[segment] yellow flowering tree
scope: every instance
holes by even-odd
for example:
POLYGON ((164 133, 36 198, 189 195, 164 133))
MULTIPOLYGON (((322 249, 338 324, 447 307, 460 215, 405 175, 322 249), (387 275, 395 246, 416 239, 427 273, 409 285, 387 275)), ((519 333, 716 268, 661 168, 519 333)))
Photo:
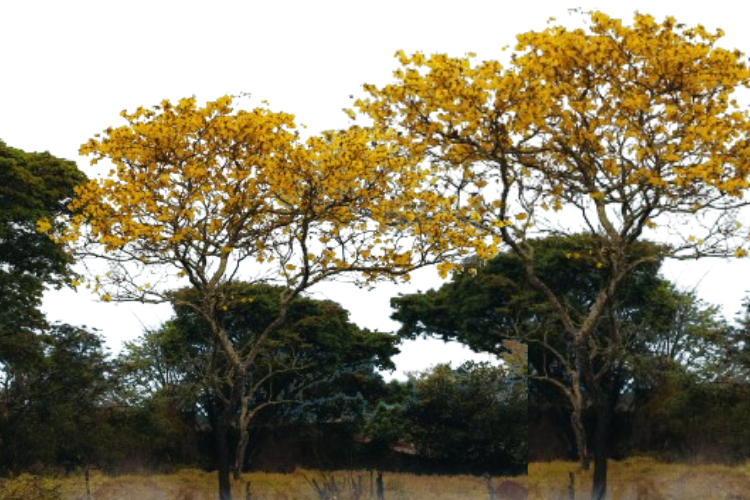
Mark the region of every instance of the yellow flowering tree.
POLYGON ((395 82, 380 88, 365 84, 369 96, 354 105, 384 130, 397 130, 401 146, 431 166, 435 190, 459 197, 452 216, 470 230, 445 236, 450 240, 473 245, 480 257, 487 258, 503 246, 521 257, 530 282, 547 296, 575 352, 580 400, 574 414, 579 452, 585 464, 588 451, 580 414, 590 404, 599 416, 594 439, 594 498, 603 498, 606 490, 607 396, 595 374, 607 365, 608 353, 590 349, 595 326, 602 322, 619 283, 646 259, 745 255, 742 243, 747 237, 737 219, 750 165, 750 118, 731 97, 735 89, 748 87, 750 72, 742 53, 717 46, 723 32, 679 25, 672 17, 658 23, 652 16, 637 14, 631 26, 596 11, 584 16, 585 28, 573 29, 552 25, 543 31, 521 34, 507 68, 496 61, 474 62, 473 57, 397 53, 402 67, 395 72, 395 82), (591 252, 601 273, 600 284, 585 316, 575 315, 535 271, 534 238, 587 232, 598 242, 591 252), (637 258, 629 250, 642 239, 658 239, 667 244, 659 255, 637 258))
POLYGON ((410 270, 448 258, 457 252, 438 235, 451 224, 446 215, 451 199, 438 196, 423 187, 427 171, 403 152, 390 132, 358 127, 327 132, 303 142, 298 137, 292 115, 259 108, 249 111, 233 109, 233 97, 225 96, 200 108, 192 98, 122 113, 128 124, 97 135, 81 147, 81 153, 92 157, 91 164, 111 160, 109 173, 80 187, 70 207, 76 215, 55 238, 74 247, 78 254, 101 258, 110 265, 109 272, 91 278, 89 285, 107 301, 180 302, 180 296, 169 293, 186 282, 198 298, 180 305, 194 308, 211 327, 211 335, 230 365, 233 377, 223 389, 224 407, 218 421, 220 497, 224 500, 230 497, 228 432, 235 426, 240 435, 234 458, 235 473, 240 472, 248 443, 248 424, 255 413, 250 378, 259 351, 284 323, 289 303, 312 285, 345 273, 356 273, 364 284, 386 277, 408 279, 410 270), (232 303, 230 283, 238 279, 283 285, 277 318, 259 332, 250 348, 235 346, 222 323, 221 315, 232 303), (414 213, 430 214, 413 225, 414 213))

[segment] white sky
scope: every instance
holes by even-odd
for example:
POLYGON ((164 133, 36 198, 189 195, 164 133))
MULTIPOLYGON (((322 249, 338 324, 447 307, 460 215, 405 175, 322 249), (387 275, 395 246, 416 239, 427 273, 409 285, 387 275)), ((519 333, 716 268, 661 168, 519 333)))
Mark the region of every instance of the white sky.
MULTIPOLYGON (((90 177, 97 174, 77 152, 80 144, 107 127, 125 124, 118 112, 195 94, 201 103, 225 94, 252 93, 251 106, 267 99, 272 110, 291 113, 312 132, 346 126, 350 122, 340 109, 351 106, 350 95, 361 96, 362 83, 385 84, 398 65, 393 56, 396 50, 446 53, 458 57, 474 51, 480 59, 505 59, 501 47, 514 44, 517 33, 544 29, 549 16, 568 26, 579 21, 567 11, 568 7, 595 9, 629 21, 636 10, 661 18, 670 14, 682 23, 725 29, 724 47, 750 52, 750 34, 742 2, 652 1, 631 0, 627 2, 489 1, 383 0, 369 2, 308 0, 282 1, 198 1, 131 0, 127 2, 0 0, 0 138, 9 145, 28 151, 48 151, 57 156, 75 160, 90 177)), ((51 319, 100 328, 114 351, 123 341, 140 335, 144 325, 153 329, 171 316, 170 308, 100 303, 83 292, 64 291, 47 293, 43 307, 51 319)), ((410 286, 385 284, 368 293, 348 284, 334 283, 316 288, 317 297, 334 299, 350 311, 352 319, 361 326, 393 332, 398 325, 389 320, 391 296, 439 286, 441 281, 432 269, 416 273, 410 286)), ((668 265, 664 275, 686 289, 700 284, 699 295, 709 302, 722 304, 730 318, 739 310, 750 269, 750 260, 736 262, 714 261, 668 265)), ((467 358, 484 359, 458 344, 421 340, 402 344, 402 354, 395 358, 399 371, 421 370, 439 362, 452 361, 455 367, 467 358)))

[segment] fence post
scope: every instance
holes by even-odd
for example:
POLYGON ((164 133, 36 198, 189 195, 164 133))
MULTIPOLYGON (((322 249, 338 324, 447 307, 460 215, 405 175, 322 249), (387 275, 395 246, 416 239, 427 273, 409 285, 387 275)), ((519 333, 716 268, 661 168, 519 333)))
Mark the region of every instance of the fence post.
POLYGON ((370 476, 370 481, 369 496, 370 500, 374 499, 374 471, 375 470, 371 469, 369 470, 370 476))
POLYGON ((384 500, 384 492, 383 479, 383 475, 381 471, 378 471, 377 476, 376 484, 377 488, 377 499, 380 500, 384 500))
POLYGON ((250 481, 246 481, 245 484, 245 500, 252 500, 251 488, 251 484, 250 481))
POLYGON ((575 496, 575 476, 573 472, 569 472, 568 475, 568 483, 567 496, 568 500, 574 500, 575 496))
POLYGON ((86 492, 86 496, 87 500, 91 500, 90 479, 90 469, 88 464, 86 464, 84 473, 85 477, 86 492))
POLYGON ((496 500, 495 491, 492 480, 492 476, 488 473, 487 472, 484 476, 487 484, 487 489, 489 500, 496 500))

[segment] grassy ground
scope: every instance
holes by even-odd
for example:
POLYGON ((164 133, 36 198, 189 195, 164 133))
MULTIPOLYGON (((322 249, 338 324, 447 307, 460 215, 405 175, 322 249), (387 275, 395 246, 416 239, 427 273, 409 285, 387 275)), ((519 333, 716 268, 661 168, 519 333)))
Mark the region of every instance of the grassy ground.
MULTIPOLYGON (((107 476, 93 472, 90 482, 92 500, 212 500, 217 498, 217 482, 216 475, 197 470, 183 470, 173 474, 155 475, 135 475, 107 476)), ((483 478, 470 476, 420 476, 409 474, 383 473, 385 500, 488 500, 487 484, 483 478)), ((315 479, 319 485, 322 481, 322 472, 299 470, 291 474, 271 474, 259 473, 245 474, 240 481, 234 483, 234 497, 239 500, 245 500, 245 483, 250 481, 253 500, 318 500, 318 495, 305 478, 315 479)), ((47 485, 51 484, 58 486, 61 500, 86 500, 86 488, 83 474, 67 478, 45 479, 47 485)), ((369 500, 370 476, 368 471, 356 472, 337 472, 332 475, 340 483, 353 479, 356 483, 361 475, 364 493, 359 500, 369 500)), ((355 496, 345 492, 338 500, 356 500, 355 496)), ((526 485, 526 477, 513 480, 526 485)))
MULTIPOLYGON (((667 464, 644 458, 633 458, 619 462, 609 462, 608 500, 750 500, 750 463, 742 466, 667 464)), ((567 500, 567 495, 570 471, 575 474, 575 482, 576 500, 590 499, 591 473, 578 472, 577 463, 563 462, 550 462, 548 463, 531 463, 528 468, 529 500, 567 500)))

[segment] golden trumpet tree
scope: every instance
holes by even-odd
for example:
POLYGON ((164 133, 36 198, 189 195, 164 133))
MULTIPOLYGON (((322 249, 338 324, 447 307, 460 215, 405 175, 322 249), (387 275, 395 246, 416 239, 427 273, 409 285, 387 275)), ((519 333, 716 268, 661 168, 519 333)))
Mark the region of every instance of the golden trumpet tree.
MULTIPOLYGON (((735 90, 748 87, 750 75, 744 54, 718 46, 722 33, 678 24, 672 17, 659 22, 649 15, 637 14, 630 26, 599 12, 584 14, 585 28, 573 29, 552 25, 543 31, 521 34, 507 68, 496 61, 475 62, 472 57, 397 53, 402 67, 395 72, 395 82, 380 88, 365 84, 369 96, 354 105, 384 130, 397 130, 401 147, 430 164, 436 191, 459 196, 452 216, 463 224, 445 238, 474 246, 480 257, 489 257, 503 245, 521 257, 530 281, 549 298, 576 353, 577 377, 574 383, 578 403, 573 407, 573 422, 582 463, 587 464, 588 450, 580 413, 591 404, 599 415, 594 444, 594 498, 603 498, 606 487, 607 397, 592 366, 606 367, 608 353, 590 349, 590 340, 623 278, 647 258, 744 255, 743 242, 748 238, 737 219, 750 167, 750 118, 732 97, 735 90), (598 243, 591 249, 601 273, 600 286, 585 316, 575 315, 535 271, 534 237, 590 233, 598 243), (636 259, 630 250, 639 240, 660 239, 667 244, 662 254, 636 259)), ((617 324, 610 333, 617 337, 617 324)))
MULTIPOLYGON (((452 224, 446 214, 452 199, 437 195, 423 186, 428 172, 400 148, 391 132, 357 127, 320 134, 304 142, 299 139, 292 115, 259 108, 249 111, 233 109, 233 97, 225 96, 200 108, 192 98, 122 113, 128 124, 97 135, 81 147, 81 154, 92 156, 92 165, 106 159, 113 165, 108 174, 81 186, 69 208, 76 214, 55 238, 77 248, 78 253, 102 258, 111 265, 108 273, 93 277, 90 284, 105 301, 180 301, 169 292, 187 281, 199 299, 182 304, 197 310, 210 327, 212 337, 229 362, 233 375, 218 426, 220 494, 223 500, 231 497, 229 475, 231 455, 226 436, 233 425, 241 434, 234 458, 234 473, 240 472, 248 443, 248 425, 253 415, 250 375, 262 345, 283 325, 289 303, 310 286, 343 273, 356 273, 365 284, 385 277, 408 279, 410 270, 454 256, 457 248, 438 236, 452 224), (259 331, 251 348, 235 346, 222 323, 221 314, 232 302, 229 284, 237 278, 253 282, 271 282, 284 286, 277 318, 259 331), (415 213, 423 214, 415 224, 415 213)), ((44 220, 39 229, 49 229, 44 220)))

